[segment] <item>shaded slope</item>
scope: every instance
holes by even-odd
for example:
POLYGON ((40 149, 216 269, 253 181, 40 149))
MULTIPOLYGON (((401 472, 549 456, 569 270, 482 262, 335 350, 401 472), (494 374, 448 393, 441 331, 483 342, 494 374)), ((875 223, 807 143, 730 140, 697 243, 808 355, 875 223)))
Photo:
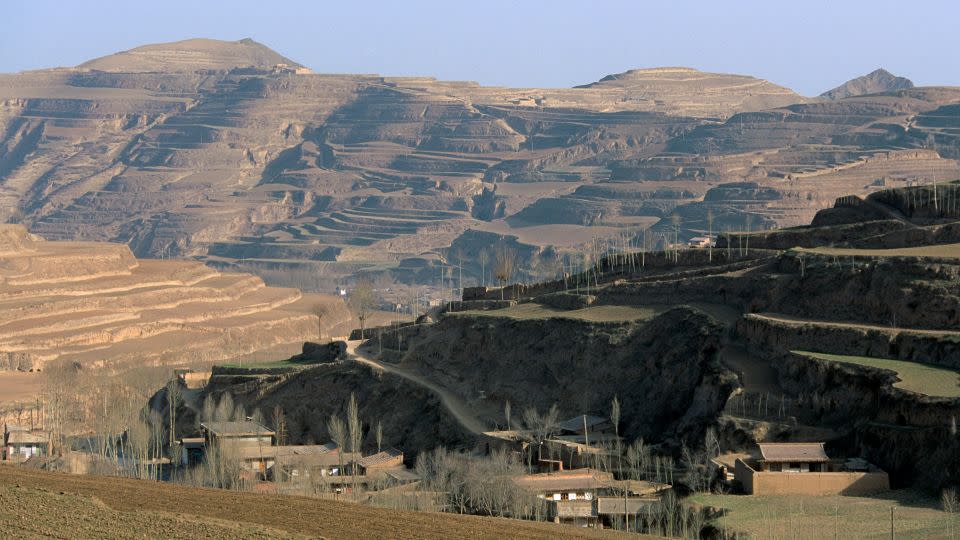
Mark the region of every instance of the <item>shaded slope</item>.
POLYGON ((866 75, 852 79, 839 86, 821 94, 820 97, 833 100, 868 94, 879 93, 914 88, 913 82, 906 78, 896 76, 881 68, 866 75))

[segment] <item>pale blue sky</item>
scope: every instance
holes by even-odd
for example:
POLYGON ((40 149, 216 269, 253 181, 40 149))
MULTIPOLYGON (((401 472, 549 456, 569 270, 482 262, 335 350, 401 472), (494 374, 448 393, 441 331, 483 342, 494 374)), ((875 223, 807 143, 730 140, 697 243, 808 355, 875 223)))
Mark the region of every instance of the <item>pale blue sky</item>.
POLYGON ((677 65, 759 76, 811 96, 879 67, 912 79, 917 85, 960 84, 960 4, 955 0, 753 1, 525 1, 475 0, 471 2, 439 1, 288 1, 154 0, 102 1, 0 0, 0 73, 73 64, 143 44, 197 37, 235 40, 250 37, 319 72, 430 75, 443 79, 474 80, 487 85, 558 87, 587 83, 606 75, 633 68, 677 65))

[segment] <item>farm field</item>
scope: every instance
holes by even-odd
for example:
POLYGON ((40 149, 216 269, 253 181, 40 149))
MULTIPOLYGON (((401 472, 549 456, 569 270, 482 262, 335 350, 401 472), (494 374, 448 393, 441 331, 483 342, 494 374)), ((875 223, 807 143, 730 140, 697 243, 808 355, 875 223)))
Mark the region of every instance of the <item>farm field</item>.
POLYGON ((823 247, 813 248, 797 248, 796 251, 841 257, 848 256, 881 257, 924 257, 947 258, 960 258, 960 244, 948 244, 886 249, 867 249, 823 247))
POLYGON ((41 389, 42 384, 40 373, 34 372, 4 371, 0 371, 0 406, 13 404, 19 402, 34 402, 41 389))
POLYGON ((891 507, 893 511, 894 537, 898 539, 949 539, 960 533, 960 514, 950 514, 939 509, 938 502, 908 491, 894 491, 886 498, 849 497, 712 495, 708 494, 696 495, 691 500, 694 504, 726 509, 727 513, 715 522, 721 528, 748 534, 752 538, 767 540, 790 539, 856 538, 891 538, 891 507))
POLYGON ((894 371, 901 380, 893 386, 906 390, 933 397, 942 397, 953 398, 960 397, 960 375, 957 371, 939 366, 899 360, 867 357, 838 355, 803 351, 793 351, 794 353, 825 361, 845 363, 886 370, 894 371))
POLYGON ((523 320, 557 318, 575 319, 591 322, 620 322, 627 321, 650 320, 663 310, 647 307, 603 305, 571 310, 565 310, 534 303, 525 303, 506 308, 491 310, 472 310, 451 314, 458 315, 501 317, 506 317, 523 320))
POLYGON ((342 502, 300 497, 193 488, 163 483, 112 477, 78 476, 0 465, 0 537, 130 538, 136 536, 154 538, 415 538, 423 539, 480 538, 554 539, 559 538, 627 538, 623 534, 524 521, 449 514, 421 513, 383 509, 342 502))

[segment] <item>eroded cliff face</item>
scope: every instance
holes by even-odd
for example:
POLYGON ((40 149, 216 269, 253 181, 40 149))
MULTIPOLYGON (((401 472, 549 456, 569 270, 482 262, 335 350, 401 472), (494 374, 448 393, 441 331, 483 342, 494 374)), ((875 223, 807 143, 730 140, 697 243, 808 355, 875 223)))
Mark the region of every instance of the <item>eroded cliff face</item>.
POLYGON ((895 485, 906 486, 914 485, 935 490, 960 480, 960 441, 951 427, 960 415, 960 399, 927 396, 893 387, 898 379, 895 372, 833 362, 814 361, 798 354, 786 354, 776 358, 773 364, 779 373, 781 386, 800 397, 799 404, 807 416, 800 421, 813 425, 836 427, 848 435, 836 443, 850 455, 862 455, 888 472, 895 485))
POLYGON ((407 352, 400 364, 431 378, 479 407, 490 407, 500 411, 508 399, 518 416, 529 406, 543 412, 556 403, 564 417, 588 413, 608 416, 612 399, 617 396, 623 409, 621 433, 629 439, 642 437, 649 441, 662 442, 700 436, 706 425, 714 421, 732 389, 735 376, 720 365, 717 358, 722 327, 705 314, 689 308, 674 308, 648 322, 599 323, 560 318, 522 320, 461 314, 445 316, 437 323, 406 339, 407 352))
POLYGON ((256 407, 270 419, 276 406, 281 408, 287 423, 288 437, 287 444, 323 443, 329 441, 328 422, 332 413, 345 418, 344 412, 351 395, 356 396, 363 427, 365 448, 375 447, 376 422, 382 423, 384 447, 395 447, 404 451, 409 459, 420 451, 441 446, 454 448, 472 445, 475 441, 446 410, 434 394, 395 375, 374 372, 371 368, 352 362, 323 365, 292 373, 250 374, 240 376, 214 373, 205 393, 217 400, 227 391, 251 413, 256 407))

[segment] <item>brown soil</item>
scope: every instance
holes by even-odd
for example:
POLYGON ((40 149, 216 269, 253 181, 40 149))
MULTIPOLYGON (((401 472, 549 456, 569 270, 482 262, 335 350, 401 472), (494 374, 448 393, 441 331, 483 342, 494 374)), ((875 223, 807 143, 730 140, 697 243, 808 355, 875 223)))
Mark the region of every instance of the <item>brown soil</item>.
POLYGON ((0 533, 31 532, 37 536, 108 538, 132 537, 132 525, 139 534, 151 537, 173 537, 177 536, 250 538, 257 537, 395 538, 501 538, 534 539, 627 537, 617 533, 522 521, 447 514, 421 513, 381 509, 342 502, 299 497, 192 488, 168 484, 122 478, 68 475, 0 465, 0 501, 4 502, 0 516, 0 533), (27 513, 38 518, 28 523, 20 522, 17 511, 10 515, 6 502, 22 496, 39 504, 27 513), (92 512, 91 501, 100 501, 106 508, 99 512, 92 512), (50 531, 50 519, 62 527, 50 531))

